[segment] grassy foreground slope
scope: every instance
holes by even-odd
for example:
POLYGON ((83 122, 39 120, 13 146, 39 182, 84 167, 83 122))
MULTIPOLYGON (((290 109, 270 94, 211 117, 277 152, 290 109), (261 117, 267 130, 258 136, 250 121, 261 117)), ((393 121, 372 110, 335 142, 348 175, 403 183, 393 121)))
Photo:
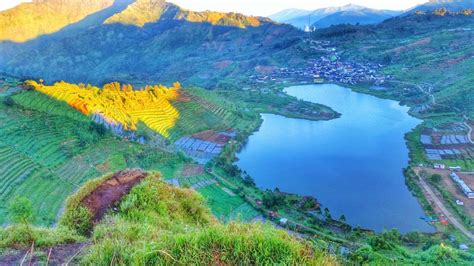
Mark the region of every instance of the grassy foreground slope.
MULTIPOLYGON (((218 222, 214 219, 201 196, 192 190, 172 187, 161 180, 159 174, 150 174, 126 196, 121 200, 116 212, 108 214, 93 230, 90 244, 75 258, 74 263, 89 265, 185 265, 191 264, 212 265, 218 264, 233 265, 267 265, 271 264, 300 265, 337 265, 336 259, 322 251, 313 248, 309 242, 291 236, 284 231, 278 230, 269 225, 232 223, 225 225, 218 222)), ((102 183, 94 181, 87 184, 76 194, 69 199, 64 218, 59 228, 38 234, 42 230, 33 228, 25 229, 24 225, 0 230, 0 248, 16 246, 21 247, 30 246, 32 241, 37 244, 37 249, 68 243, 83 242, 87 239, 75 233, 79 221, 86 219, 80 201, 102 183), (21 229, 25 232, 30 232, 22 238, 13 238, 9 237, 21 229), (56 238, 50 238, 57 232, 56 238)), ((37 254, 35 260, 44 263, 47 259, 46 255, 37 254)), ((105 176, 98 181, 107 179, 111 176, 105 176)), ((9 255, 3 255, 5 260, 9 255)))

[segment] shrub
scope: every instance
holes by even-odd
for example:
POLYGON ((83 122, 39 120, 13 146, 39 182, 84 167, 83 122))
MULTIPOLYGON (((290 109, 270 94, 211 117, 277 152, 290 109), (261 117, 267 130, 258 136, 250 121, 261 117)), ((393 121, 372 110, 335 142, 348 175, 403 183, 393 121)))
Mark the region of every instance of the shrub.
POLYGON ((30 200, 24 197, 16 197, 11 203, 9 207, 9 212, 12 220, 17 223, 28 224, 31 222, 33 215, 33 209, 32 204, 30 200))

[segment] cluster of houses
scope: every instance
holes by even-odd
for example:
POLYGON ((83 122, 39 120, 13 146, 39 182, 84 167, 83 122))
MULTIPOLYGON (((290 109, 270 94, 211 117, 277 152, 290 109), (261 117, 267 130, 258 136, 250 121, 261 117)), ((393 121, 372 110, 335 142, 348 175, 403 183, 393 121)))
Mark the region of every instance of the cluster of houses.
POLYGON ((344 61, 336 54, 333 54, 328 56, 323 56, 319 59, 314 59, 309 61, 309 67, 308 72, 313 77, 325 79, 325 81, 338 83, 349 84, 353 85, 362 82, 371 82, 377 85, 383 84, 387 80, 393 77, 378 74, 378 70, 382 67, 380 64, 370 63, 356 63, 344 61))
POLYGON ((456 183, 466 196, 467 197, 470 199, 474 199, 474 193, 470 187, 459 177, 459 175, 454 172, 453 171, 450 175, 451 179, 456 183))
POLYGON ((393 78, 392 76, 379 74, 378 72, 382 65, 373 63, 355 63, 342 60, 333 47, 329 47, 320 42, 315 41, 310 46, 317 50, 328 53, 317 59, 309 59, 305 67, 299 68, 276 68, 270 73, 250 76, 249 80, 251 84, 263 84, 267 85, 284 83, 283 80, 290 80, 296 82, 327 83, 337 83, 354 85, 363 82, 368 82, 376 85, 380 85, 393 78))

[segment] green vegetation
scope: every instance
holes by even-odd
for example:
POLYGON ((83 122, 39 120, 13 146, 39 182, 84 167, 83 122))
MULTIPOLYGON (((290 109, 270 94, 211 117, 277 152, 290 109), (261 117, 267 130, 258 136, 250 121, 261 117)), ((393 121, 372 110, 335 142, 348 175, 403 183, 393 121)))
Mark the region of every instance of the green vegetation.
MULTIPOLYGON (((219 263, 235 265, 240 264, 266 265, 271 264, 337 265, 336 259, 328 255, 323 251, 315 249, 309 242, 295 238, 284 231, 278 230, 269 225, 230 223, 225 225, 215 221, 201 196, 190 189, 174 188, 160 180, 159 174, 151 174, 131 191, 121 202, 116 213, 109 213, 94 229, 92 237, 93 241, 79 257, 79 263, 87 265, 94 264, 98 265, 113 264, 125 265, 136 264, 169 264, 178 265, 200 263, 209 265, 219 263)), ((85 240, 74 233, 77 228, 73 223, 54 229, 49 230, 16 226, 0 230, 0 247, 28 247, 32 242, 38 247, 52 247, 61 243, 71 243, 85 240)), ((79 217, 83 212, 72 203, 82 198, 95 187, 110 176, 106 176, 89 183, 70 199, 65 215, 69 217, 79 217)))

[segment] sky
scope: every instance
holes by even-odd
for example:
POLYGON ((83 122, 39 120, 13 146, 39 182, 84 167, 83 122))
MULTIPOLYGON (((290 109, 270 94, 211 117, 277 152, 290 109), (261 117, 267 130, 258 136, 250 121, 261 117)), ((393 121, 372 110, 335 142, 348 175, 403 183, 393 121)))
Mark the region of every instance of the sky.
MULTIPOLYGON (((185 8, 196 11, 208 10, 230 12, 230 11, 243 13, 249 15, 267 16, 287 8, 295 8, 311 10, 324 7, 333 6, 342 6, 348 4, 355 4, 377 9, 381 9, 404 10, 427 1, 428 0, 342 0, 334 0, 330 1, 324 0, 241 0, 168 0, 185 8)), ((22 2, 30 2, 27 0, 0 0, 0 10, 8 9, 22 2)))

